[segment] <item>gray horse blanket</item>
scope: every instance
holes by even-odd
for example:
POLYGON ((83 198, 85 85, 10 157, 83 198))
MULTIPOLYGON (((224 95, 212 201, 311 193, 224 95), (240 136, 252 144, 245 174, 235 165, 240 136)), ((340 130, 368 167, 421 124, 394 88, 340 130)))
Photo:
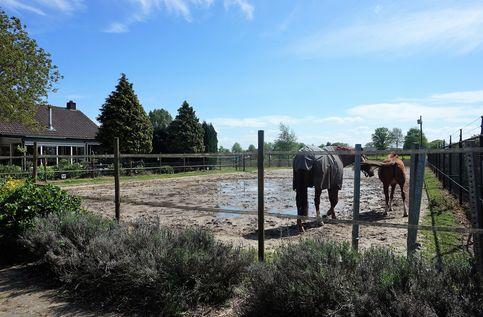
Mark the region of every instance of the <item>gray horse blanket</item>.
MULTIPOLYGON (((313 152, 332 151, 336 150, 333 146, 328 146, 323 149, 313 147, 305 146, 296 155, 293 160, 293 167, 294 171, 301 170, 309 172, 309 187, 320 187, 322 189, 330 189, 335 187, 340 190, 342 186, 343 176, 343 164, 338 155, 332 154, 317 154, 313 152)), ((295 191, 295 182, 293 188, 295 191)))

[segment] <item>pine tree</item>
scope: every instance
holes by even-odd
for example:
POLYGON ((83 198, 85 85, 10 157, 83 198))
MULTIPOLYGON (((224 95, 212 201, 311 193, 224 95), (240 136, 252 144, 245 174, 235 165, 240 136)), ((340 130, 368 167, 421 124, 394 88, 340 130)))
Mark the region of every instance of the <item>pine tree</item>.
POLYGON ((148 116, 153 126, 153 153, 165 153, 168 151, 167 136, 167 131, 168 127, 172 121, 172 117, 168 111, 164 109, 156 109, 149 112, 148 116))
POLYGON ((203 142, 204 138, 204 132, 202 126, 199 121, 193 108, 185 101, 184 101, 182 105, 178 110, 178 114, 169 126, 168 129, 168 150, 172 153, 199 153, 204 151, 204 146, 203 142))
POLYGON ((139 101, 133 89, 133 85, 128 80, 125 74, 121 74, 120 80, 112 93, 108 97, 100 110, 101 112, 97 119, 101 124, 97 136, 98 141, 102 144, 105 150, 109 152, 113 152, 114 137, 119 137, 120 149, 121 153, 150 153, 152 149, 152 145, 153 127, 147 115, 139 101))
POLYGON ((212 124, 210 123, 203 122, 202 126, 204 131, 204 142, 205 152, 208 153, 214 153, 218 152, 218 144, 217 133, 212 124))

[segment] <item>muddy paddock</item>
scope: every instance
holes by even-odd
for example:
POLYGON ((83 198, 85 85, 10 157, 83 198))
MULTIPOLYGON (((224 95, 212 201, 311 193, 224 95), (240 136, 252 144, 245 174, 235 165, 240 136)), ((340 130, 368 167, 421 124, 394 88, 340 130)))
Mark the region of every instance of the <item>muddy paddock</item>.
MULTIPOLYGON (((246 247, 256 246, 257 217, 252 215, 237 215, 229 213, 214 213, 198 211, 194 208, 212 208, 257 210, 257 173, 231 173, 229 174, 217 174, 145 181, 126 181, 121 183, 121 221, 133 221, 140 218, 174 228, 203 227, 213 232, 218 239, 246 247), (185 209, 175 209, 172 205, 182 205, 185 209)), ((309 223, 307 232, 300 235, 293 219, 282 219, 266 215, 266 247, 270 248, 304 237, 313 237, 318 236, 339 241, 351 241, 351 226, 309 223)), ((396 189, 393 209, 384 217, 384 198, 381 181, 376 177, 368 178, 361 176, 361 185, 360 218, 367 221, 401 223, 407 223, 407 218, 403 218, 403 207, 399 188, 396 189)), ((265 205, 268 213, 296 214, 295 194, 292 190, 292 170, 266 170, 265 189, 265 205)), ((101 184, 97 185, 83 185, 67 187, 69 192, 83 197, 83 206, 89 210, 111 218, 115 215, 113 199, 114 193, 113 184, 101 184)), ((383 245, 388 246, 399 252, 404 252, 406 244, 406 236, 407 230, 388 228, 360 226, 360 247, 366 248, 372 245, 383 245)), ((343 188, 339 193, 339 202, 335 209, 339 219, 351 219, 353 194, 353 169, 345 168, 343 188)), ((321 211, 323 215, 329 208, 327 192, 323 191, 321 199, 321 211)), ((314 190, 309 188, 309 215, 316 215, 313 202, 314 190)), ((423 197, 422 214, 427 206, 426 197, 423 197)))

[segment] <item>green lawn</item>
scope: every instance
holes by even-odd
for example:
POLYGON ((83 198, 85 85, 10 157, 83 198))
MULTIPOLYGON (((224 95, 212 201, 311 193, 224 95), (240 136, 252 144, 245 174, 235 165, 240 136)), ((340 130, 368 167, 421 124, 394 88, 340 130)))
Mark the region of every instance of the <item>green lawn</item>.
MULTIPOLYGON (((235 168, 228 167, 220 169, 207 171, 203 170, 193 171, 187 172, 183 172, 172 174, 146 174, 142 175, 122 176, 120 177, 121 182, 130 181, 135 181, 152 180, 161 179, 176 178, 190 176, 206 175, 211 174, 243 172, 240 170, 237 171, 235 168)), ((109 183, 114 182, 113 176, 99 176, 101 177, 89 178, 74 178, 63 180, 57 180, 47 181, 49 183, 65 187, 67 186, 97 184, 109 183)), ((254 172, 258 170, 256 168, 250 167, 251 168, 246 168, 246 172, 254 172)))
MULTIPOLYGON (((428 167, 425 172, 425 184, 427 191, 429 203, 429 211, 423 219, 423 225, 444 226, 450 227, 452 226, 459 227, 463 226, 457 220, 455 213, 463 214, 464 211, 455 198, 442 188, 441 184, 433 172, 428 167)), ((447 258, 458 257, 462 256, 466 258, 470 256, 463 246, 466 241, 467 236, 463 236, 459 233, 445 232, 440 232, 420 231, 425 240, 423 254, 436 259, 440 258, 443 262, 447 258)))

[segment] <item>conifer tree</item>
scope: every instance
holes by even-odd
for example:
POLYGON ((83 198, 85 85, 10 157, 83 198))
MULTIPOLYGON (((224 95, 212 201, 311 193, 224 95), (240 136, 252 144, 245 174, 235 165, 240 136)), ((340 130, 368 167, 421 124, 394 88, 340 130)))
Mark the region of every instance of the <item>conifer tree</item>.
POLYGON ((172 153, 199 153, 204 151, 204 131, 194 110, 185 100, 182 105, 178 110, 178 114, 169 126, 168 129, 168 150, 172 153))
POLYGON ((203 122, 202 126, 204 131, 204 142, 205 152, 208 153, 214 153, 218 152, 218 144, 217 133, 212 124, 210 123, 203 122))
POLYGON ((172 117, 168 111, 164 109, 156 109, 149 112, 148 116, 153 126, 153 153, 165 153, 168 151, 167 136, 167 131, 168 127, 172 121, 172 117))
POLYGON ((114 137, 119 137, 120 147, 121 153, 151 153, 152 147, 153 127, 147 115, 139 101, 133 89, 133 85, 128 80, 125 74, 121 74, 119 81, 113 92, 107 97, 105 102, 100 109, 101 113, 97 119, 101 124, 97 136, 98 141, 102 144, 106 151, 113 152, 113 147, 114 137))

